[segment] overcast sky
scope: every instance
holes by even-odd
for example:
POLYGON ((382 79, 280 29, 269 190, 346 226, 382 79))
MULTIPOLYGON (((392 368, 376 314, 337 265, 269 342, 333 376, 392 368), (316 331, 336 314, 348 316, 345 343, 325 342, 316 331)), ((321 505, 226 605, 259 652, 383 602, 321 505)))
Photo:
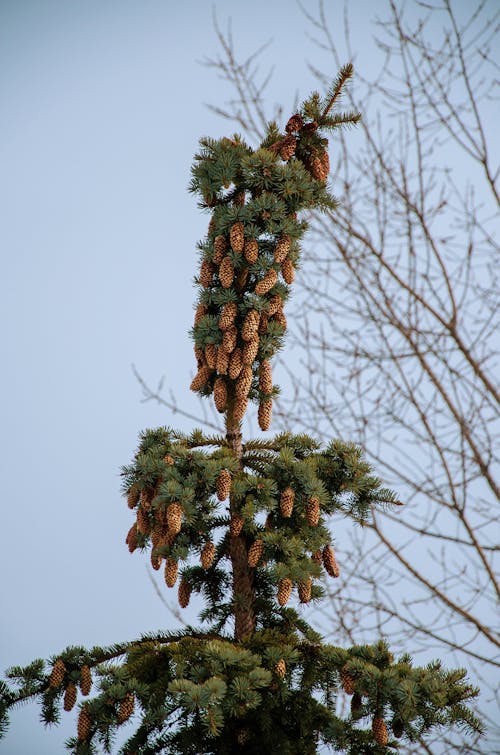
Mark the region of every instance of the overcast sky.
MULTIPOLYGON (((210 2, 155 0, 1 0, 0 9, 0 207, 2 369, 0 375, 2 520, 0 669, 57 653, 69 644, 106 645, 174 624, 173 618, 158 597, 148 576, 148 557, 129 554, 123 540, 133 518, 120 495, 120 466, 131 459, 140 429, 166 424, 189 430, 194 423, 153 404, 141 404, 141 391, 131 369, 132 362, 152 385, 162 376, 184 410, 199 413, 198 402, 188 389, 195 362, 187 333, 192 323, 197 240, 205 234, 207 219, 187 192, 192 158, 200 135, 220 136, 231 129, 207 110, 205 103, 223 104, 230 91, 200 60, 218 53, 210 2)), ((316 86, 306 60, 322 68, 321 53, 307 35, 304 17, 298 5, 288 0, 241 2, 217 0, 216 9, 222 27, 232 15, 234 39, 243 56, 273 38, 264 60, 276 67, 269 99, 281 102, 288 114, 298 91, 301 97, 316 86)), ((74 714, 63 714, 63 726, 47 732, 38 724, 39 708, 32 704, 12 714, 10 734, 0 743, 0 753, 50 755, 64 751, 63 740, 75 730, 74 714)), ((375 54, 370 23, 374 2, 354 0, 352 17, 356 19, 353 36, 358 66, 372 66, 375 54)), ((333 30, 342 49, 341 3, 326 2, 333 30)))

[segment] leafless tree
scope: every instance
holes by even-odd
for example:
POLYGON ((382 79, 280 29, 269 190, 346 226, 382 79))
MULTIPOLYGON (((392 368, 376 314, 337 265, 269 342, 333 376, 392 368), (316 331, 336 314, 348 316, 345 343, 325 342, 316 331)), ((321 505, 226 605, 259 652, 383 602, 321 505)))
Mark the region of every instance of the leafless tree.
MULTIPOLYGON (((377 633, 390 637, 391 644, 466 666, 483 690, 481 706, 489 719, 488 743, 464 750, 459 741, 424 743, 418 752, 491 752, 500 750, 498 679, 500 664, 498 550, 499 485, 494 455, 499 432, 499 395, 495 380, 496 356, 494 340, 498 331, 498 248, 494 235, 499 215, 497 125, 490 120, 498 94, 499 11, 497 3, 484 0, 468 3, 449 0, 416 1, 405 15, 402 3, 386 0, 383 19, 373 27, 381 62, 377 72, 358 69, 351 105, 364 115, 357 137, 335 145, 335 188, 342 202, 336 213, 311 217, 312 228, 298 283, 302 321, 289 324, 294 335, 288 347, 289 381, 295 387, 293 401, 279 405, 282 424, 293 429, 352 439, 363 446, 381 476, 395 487, 405 504, 402 512, 378 514, 358 535, 338 524, 335 535, 344 566, 344 583, 332 594, 330 610, 317 618, 325 633, 362 643, 377 633)), ((212 109, 237 124, 249 139, 257 138, 270 114, 266 102, 267 77, 260 83, 256 55, 239 62, 231 34, 218 29, 220 57, 207 61, 232 86, 233 99, 212 109)), ((342 64, 322 1, 315 10, 302 9, 318 45, 332 58, 332 69, 342 64)), ((343 29, 351 59, 357 60, 346 2, 343 29)), ((313 68, 322 89, 330 77, 313 68)))

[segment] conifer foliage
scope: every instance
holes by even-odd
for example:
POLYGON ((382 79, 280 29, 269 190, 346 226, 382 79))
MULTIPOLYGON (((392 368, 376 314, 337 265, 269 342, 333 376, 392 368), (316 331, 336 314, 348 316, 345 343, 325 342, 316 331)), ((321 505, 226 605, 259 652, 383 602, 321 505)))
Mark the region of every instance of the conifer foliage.
POLYGON ((203 139, 194 164, 191 188, 211 214, 208 235, 199 246, 198 299, 193 330, 197 371, 190 388, 212 399, 225 418, 226 434, 209 437, 199 430, 187 435, 165 428, 144 431, 134 461, 123 470, 125 497, 135 519, 125 540, 130 551, 148 552, 154 569, 163 569, 167 589, 175 589, 182 609, 196 596, 202 597, 201 629, 188 628, 177 633, 160 632, 107 648, 69 647, 55 658, 8 670, 11 686, 1 682, 1 721, 5 729, 9 707, 29 698, 39 698, 45 723, 57 722, 61 711, 80 704, 76 735, 67 745, 77 755, 110 751, 115 733, 125 724, 130 735, 121 753, 228 754, 236 752, 311 755, 329 746, 333 752, 382 754, 397 751, 399 739, 414 741, 435 727, 455 724, 478 731, 480 723, 465 704, 477 694, 461 670, 444 670, 439 661, 417 669, 407 655, 395 659, 384 642, 347 648, 326 645, 306 620, 308 604, 322 599, 325 581, 341 577, 331 530, 340 515, 362 524, 373 506, 400 505, 393 492, 383 487, 355 445, 337 440, 324 447, 308 436, 287 434, 244 441, 240 425, 251 402, 257 403, 260 429, 269 429, 274 395, 271 360, 281 346, 286 328, 285 306, 300 258, 300 240, 307 228, 300 211, 336 207, 326 183, 329 171, 327 134, 357 121, 359 114, 334 111, 353 69, 344 67, 324 100, 315 92, 287 122, 283 132, 272 122, 261 146, 254 151, 237 135, 219 140, 203 139), (351 714, 343 718, 336 713, 338 694, 351 696, 351 714))

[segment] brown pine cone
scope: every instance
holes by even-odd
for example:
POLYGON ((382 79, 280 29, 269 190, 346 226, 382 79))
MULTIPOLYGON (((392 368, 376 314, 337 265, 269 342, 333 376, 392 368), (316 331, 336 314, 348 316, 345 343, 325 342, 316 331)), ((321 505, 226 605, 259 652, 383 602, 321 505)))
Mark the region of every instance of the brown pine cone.
POLYGON ((297 113, 291 116, 288 121, 285 127, 285 131, 289 134, 297 132, 302 128, 304 124, 303 119, 301 115, 297 113))
POLYGON ((219 330, 224 331, 233 326, 237 313, 237 306, 235 302, 228 302, 223 306, 219 320, 219 330))
POLYGON ((278 277, 277 271, 271 267, 266 273, 263 279, 256 284, 255 291, 256 295, 263 295, 269 292, 275 285, 277 281, 278 277))
POLYGON ((286 662, 283 660, 285 659, 281 659, 276 663, 275 668, 275 672, 279 678, 284 678, 286 674, 286 662))
POLYGON ((273 389, 272 376, 272 371, 271 364, 268 359, 261 362, 259 373, 259 387, 261 391, 265 394, 271 394, 273 389))
POLYGON ((132 553, 136 550, 138 545, 137 536, 137 525, 135 521, 129 530, 125 541, 128 547, 130 553, 132 553))
POLYGON ((200 302, 197 306, 195 313, 194 322, 194 326, 196 327, 204 316, 208 313, 208 309, 206 305, 200 302))
POLYGON ((230 493, 232 480, 232 475, 230 471, 226 469, 222 469, 219 473, 216 486, 217 488, 217 496, 219 501, 223 501, 227 499, 230 493))
POLYGON ((263 542, 261 539, 257 539, 250 547, 248 553, 248 565, 252 568, 256 567, 261 558, 263 551, 263 542))
POLYGON ((156 571, 160 569, 162 562, 163 559, 161 555, 160 555, 155 552, 155 548, 153 547, 151 551, 150 560, 152 568, 156 571))
POLYGON ((236 193, 233 200, 233 205, 236 206, 243 206, 245 203, 246 195, 244 190, 243 190, 236 193))
POLYGON ((237 339, 237 329, 234 325, 229 328, 223 332, 222 342, 221 347, 226 353, 230 355, 236 347, 237 339))
POLYGON ((215 264, 220 264, 226 253, 228 244, 226 239, 224 235, 219 235, 215 237, 213 245, 214 247, 214 251, 213 260, 215 264))
POLYGON ((330 162, 328 153, 325 149, 325 151, 320 152, 318 156, 323 168, 323 172, 325 176, 325 181, 330 171, 330 162))
POLYGON ((253 309, 246 314, 242 327, 241 332, 242 339, 245 341, 249 341, 253 339, 258 330, 260 319, 260 313, 253 309))
POLYGON ((170 588, 174 586, 176 582, 178 573, 178 563, 174 558, 168 557, 165 563, 164 573, 164 577, 166 585, 170 588))
POLYGON ((251 366, 256 359, 260 343, 259 338, 257 333, 255 333, 252 338, 245 343, 242 350, 242 357, 243 365, 251 366))
POLYGON ((232 261, 230 257, 226 255, 222 260, 220 264, 219 271, 219 277, 221 284, 225 289, 230 288, 233 282, 234 278, 234 269, 232 261))
POLYGON ((230 241, 231 247, 233 251, 239 254, 243 251, 244 245, 244 227, 242 222, 237 222, 232 225, 230 232, 230 241))
POLYGON ((66 671, 66 667, 64 662, 60 657, 55 661, 49 680, 49 687, 54 688, 58 687, 62 684, 66 671))
POLYGON ((243 528, 244 524, 244 520, 242 516, 238 514, 233 514, 231 518, 230 525, 230 534, 235 537, 239 536, 243 528))
POLYGON ((77 738, 80 743, 86 740, 90 734, 92 721, 89 709, 87 704, 85 704, 81 707, 78 719, 77 728, 77 738))
POLYGON ((281 269, 283 277, 286 283, 290 285, 294 282, 295 272, 293 264, 289 257, 285 258, 281 265, 281 269))
POLYGON ((284 161, 288 161, 295 153, 297 144, 297 139, 293 135, 289 134, 282 140, 280 146, 279 150, 279 154, 280 158, 284 161))
POLYGON ((311 598, 312 586, 312 578, 307 578, 309 579, 303 580, 298 582, 298 589, 299 599, 301 603, 306 603, 310 602, 311 598))
POLYGON ((277 595, 279 606, 285 606, 288 602, 292 592, 293 584, 290 578, 284 578, 279 581, 278 586, 278 591, 277 595))
POLYGON ((320 506, 319 499, 315 496, 311 496, 308 500, 306 508, 306 516, 308 524, 312 527, 317 526, 319 522, 320 512, 320 506))
POLYGON ((231 379, 234 380, 240 375, 242 368, 243 364, 242 359, 242 353, 240 348, 236 347, 232 353, 230 357, 228 369, 228 374, 231 379))
POLYGON ((290 248, 291 243, 291 239, 289 235, 282 235, 278 240, 275 247, 274 254, 274 261, 281 264, 287 256, 290 248))
POLYGON ((223 377, 219 377, 215 380, 214 387, 214 401, 218 412, 223 413, 225 412, 227 403, 227 388, 226 383, 223 377))
POLYGON ((181 608, 186 608, 189 603, 192 588, 186 580, 182 578, 179 585, 178 592, 178 598, 179 604, 181 608))
POLYGON ((246 365, 242 367, 242 368, 239 376, 236 383, 236 387, 235 391, 236 397, 240 399, 247 398, 251 387, 253 374, 250 366, 246 365))
POLYGON ((199 278, 200 283, 203 288, 207 288, 211 286, 213 277, 214 267, 212 263, 207 260, 203 260, 201 264, 199 278))
POLYGON ((322 555, 323 563, 325 569, 329 575, 335 578, 340 577, 340 570, 337 563, 333 547, 330 545, 324 547, 322 555))
POLYGON ((136 507, 139 501, 140 497, 140 492, 135 484, 132 484, 128 492, 127 497, 127 503, 129 508, 132 509, 136 507))
POLYGON ((245 415, 247 409, 248 403, 248 398, 239 396, 241 397, 236 396, 233 408, 233 416, 236 422, 241 422, 245 415))
POLYGON ((323 152, 311 157, 306 166, 309 171, 314 178, 319 181, 324 182, 327 180, 329 172, 329 165, 325 158, 326 153, 323 152))
POLYGON ((214 543, 207 541, 204 546, 201 553, 201 565, 204 570, 208 570, 211 566, 213 562, 215 556, 216 550, 214 543))
POLYGON ((281 325, 284 331, 286 330, 287 326, 287 322, 286 317, 283 311, 279 311, 273 316, 272 320, 277 323, 281 325))
POLYGON ((315 132, 318 128, 318 124, 317 122, 313 120, 313 121, 303 124, 300 128, 300 132, 305 134, 315 132))
POLYGON ((150 529, 149 519, 148 515, 141 505, 137 511, 137 531, 145 536, 149 533, 150 529))
POLYGON ((64 710, 68 712, 72 710, 76 702, 77 696, 77 690, 76 686, 73 682, 69 682, 65 690, 63 706, 64 710))
POLYGON ((82 695, 86 696, 90 693, 92 685, 92 678, 90 669, 88 665, 83 665, 80 672, 80 688, 82 695))
POLYGON ((261 400, 259 405, 258 414, 258 420, 259 426, 262 431, 267 431, 270 427, 272 415, 272 400, 269 398, 261 400))
POLYGON ((274 294, 269 301, 267 308, 267 313, 270 318, 277 313, 282 311, 283 307, 283 301, 279 295, 280 294, 274 294))
POLYGON ((258 332, 260 334, 266 334, 268 329, 269 318, 266 312, 261 315, 260 322, 258 332))
POLYGON ((181 504, 178 502, 174 502, 169 504, 166 511, 166 519, 169 533, 177 535, 181 530, 182 523, 183 517, 183 510, 181 504))
POLYGON ((258 242, 254 239, 247 239, 244 244, 244 256, 249 264, 253 264, 257 261, 258 257, 258 242))
POLYGON ((222 348, 220 346, 217 351, 217 359, 216 366, 217 372, 221 375, 227 375, 228 371, 230 355, 222 348))
POLYGON ((134 693, 129 691, 125 695, 120 702, 119 707, 117 719, 118 724, 121 724, 128 720, 133 714, 135 705, 135 700, 134 693))
POLYGON ((403 735, 404 731, 404 727, 402 722, 399 718, 394 718, 392 721, 391 725, 392 731, 395 737, 399 739, 403 735))
POLYGON ((209 380, 212 370, 207 366, 203 366, 199 368, 199 369, 197 374, 191 383, 190 388, 192 391, 196 392, 203 388, 209 380))
POLYGON ((341 671, 341 681, 344 692, 349 695, 353 695, 356 690, 355 687, 355 681, 351 675, 350 675, 346 665, 345 664, 341 671))
POLYGON ((198 370, 202 368, 200 367, 206 366, 205 356, 203 348, 200 347, 196 345, 194 347, 194 352, 197 363, 198 370))
POLYGON ((311 556, 311 560, 315 563, 319 565, 323 564, 322 563, 322 556, 321 549, 317 549, 311 556))
POLYGON ((374 716, 372 724, 372 731, 374 738, 378 745, 382 746, 386 746, 388 741, 388 733, 386 725, 384 719, 380 717, 374 716))
POLYGON ((281 515, 285 518, 291 517, 293 510, 295 494, 294 490, 290 487, 288 487, 281 493, 280 502, 280 507, 281 515))

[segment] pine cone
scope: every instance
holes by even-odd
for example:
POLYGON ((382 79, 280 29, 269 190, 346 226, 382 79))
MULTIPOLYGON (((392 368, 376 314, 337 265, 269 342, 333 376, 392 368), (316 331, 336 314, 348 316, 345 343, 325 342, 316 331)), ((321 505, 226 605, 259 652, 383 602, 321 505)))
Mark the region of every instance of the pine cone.
POLYGON ((281 269, 283 277, 286 283, 290 285, 294 282, 295 272, 293 264, 289 257, 285 258, 281 265, 281 269))
POLYGON ((237 329, 234 325, 229 328, 223 332, 222 343, 221 347, 229 355, 233 352, 236 347, 237 339, 237 329))
POLYGON ((286 258, 288 254, 290 247, 291 243, 291 239, 289 235, 282 235, 278 240, 275 247, 274 254, 274 261, 281 264, 286 258))
POLYGON ((215 380, 214 387, 214 398, 215 404, 217 411, 221 413, 225 412, 227 403, 227 388, 226 383, 223 377, 219 377, 215 380))
POLYGON ((207 314, 208 310, 207 306, 203 303, 199 303, 197 306, 195 313, 194 324, 195 328, 197 326, 203 317, 207 314))
POLYGON ((235 421, 240 422, 242 421, 245 415, 247 409, 248 403, 248 398, 239 396, 241 397, 236 396, 233 408, 233 416, 235 421))
POLYGON ((200 347, 196 345, 194 347, 194 352, 197 363, 198 370, 202 368, 200 367, 206 366, 204 350, 200 347))
POLYGON ((293 135, 289 134, 282 141, 279 150, 279 154, 280 158, 284 161, 288 161, 295 153, 297 144, 297 139, 293 135))
POLYGON ((207 366, 201 366, 197 374, 191 383, 190 388, 192 391, 196 392, 203 388, 209 380, 212 370, 207 366))
POLYGON ((256 359, 259 348, 260 341, 257 333, 255 333, 252 338, 245 343, 242 350, 242 357, 243 365, 251 366, 256 359))
POLYGON ((182 578, 179 585, 178 592, 178 598, 179 604, 181 608, 186 608, 189 603, 191 592, 191 587, 187 581, 183 578, 182 578))
POLYGON ((58 687, 62 684, 66 671, 66 667, 64 662, 60 657, 55 661, 49 680, 49 687, 54 688, 58 687))
POLYGON ((208 367, 212 370, 216 370, 217 352, 217 348, 215 344, 209 344, 205 347, 204 352, 205 360, 208 367))
POLYGON ((319 499, 315 496, 311 496, 308 500, 306 508, 306 516, 309 526, 313 527, 317 526, 319 522, 320 510, 320 506, 319 499))
POLYGON ((327 162, 328 157, 325 151, 311 157, 305 166, 316 180, 323 182, 327 180, 329 172, 329 161, 327 162))
POLYGON ((266 431, 270 428, 272 413, 272 400, 268 398, 260 401, 258 412, 258 420, 259 426, 262 431, 266 431))
POLYGON ((253 309, 246 314, 242 327, 241 334, 243 341, 251 341, 255 336, 258 331, 259 324, 260 318, 260 313, 253 309))
POLYGON ((76 702, 77 696, 77 690, 76 686, 73 682, 69 682, 65 690, 63 706, 64 710, 68 712, 72 710, 76 702))
POLYGON ((275 285, 277 281, 278 277, 277 271, 273 267, 266 272, 263 279, 256 284, 255 291, 256 295, 263 295, 269 292, 275 285))
POLYGON ((231 472, 226 469, 222 469, 219 473, 216 486, 217 488, 217 496, 220 502, 226 500, 229 496, 231 488, 232 476, 231 472))
POLYGON ((282 326, 284 332, 286 330, 287 326, 287 322, 286 317, 283 311, 278 311, 272 318, 274 322, 276 322, 282 326))
POLYGON ((223 306, 219 320, 219 330, 224 331, 233 326, 237 313, 237 306, 235 302, 228 302, 223 306))
POLYGON ((201 264, 199 278, 200 283, 203 288, 207 288, 211 286, 213 277, 214 267, 212 263, 207 260, 203 260, 201 264))
POLYGON ((239 536, 243 528, 244 524, 244 520, 242 516, 238 514, 234 514, 231 518, 230 525, 230 534, 235 537, 239 536))
POLYGON ((299 581, 298 584, 298 589, 299 599, 301 603, 306 603, 310 602, 311 598, 312 588, 312 579, 309 577, 308 579, 299 581))
POLYGON ((135 484, 132 485, 128 492, 127 497, 127 503, 129 508, 132 509, 136 507, 139 501, 140 497, 140 492, 135 484))
POLYGON ((321 152, 318 156, 323 168, 323 172, 325 176, 325 181, 330 171, 330 162, 328 153, 326 150, 321 152))
POLYGON ((253 264, 257 261, 259 249, 258 248, 258 242, 254 239, 247 239, 244 244, 244 256, 249 264, 253 264))
POLYGON ((322 563, 322 556, 321 549, 317 549, 314 553, 311 554, 311 560, 315 563, 319 565, 323 564, 322 563))
POLYGON ((237 378, 235 393, 237 398, 242 399, 247 398, 251 387, 253 374, 250 366, 246 365, 242 367, 238 380, 237 378))
POLYGON ((183 517, 183 510, 181 504, 178 502, 174 502, 169 504, 166 511, 166 519, 169 533, 177 535, 181 530, 182 523, 183 517))
POLYGON ((92 685, 92 678, 90 669, 88 665, 83 665, 80 672, 80 688, 82 695, 86 696, 90 693, 92 685))
POLYGON ((137 525, 135 521, 129 530, 125 541, 128 547, 130 553, 133 553, 136 549, 138 545, 137 536, 137 525))
POLYGON ((244 227, 242 222, 237 222, 232 225, 230 232, 230 241, 231 247, 233 251, 239 254, 243 251, 244 245, 244 227))
POLYGON ((233 282, 234 278, 234 269, 232 261, 230 257, 226 255, 223 259, 220 264, 219 271, 219 277, 221 284, 225 289, 230 288, 233 282))
POLYGON ((214 543, 207 541, 204 546, 201 553, 201 565, 204 570, 208 570, 211 566, 213 562, 215 555, 216 549, 214 543))
POLYGON ((293 586, 292 580, 288 578, 284 578, 279 581, 278 586, 278 591, 277 595, 279 606, 285 606, 288 602, 290 598, 293 586))
POLYGON ((384 719, 380 717, 374 716, 372 724, 372 731, 374 738, 378 745, 382 746, 386 746, 388 741, 388 733, 386 725, 384 719))
POLYGON ((140 506, 144 512, 149 512, 151 507, 151 501, 154 496, 155 495, 148 490, 142 490, 140 496, 140 506))
POLYGON ((283 678, 285 677, 286 673, 286 663, 284 659, 281 659, 276 663, 275 668, 275 672, 278 677, 283 678))
POLYGON ((301 115, 297 113, 291 116, 288 121, 285 127, 285 131, 289 134, 297 132, 302 128, 304 124, 303 119, 301 115))
POLYGON ((351 675, 350 675, 346 665, 345 664, 341 670, 341 681, 344 692, 349 695, 353 695, 355 691, 355 681, 351 675))
POLYGON ((266 334, 268 329, 269 318, 266 312, 261 315, 260 322, 258 332, 260 334, 266 334))
POLYGON ((160 555, 155 552, 155 548, 153 547, 151 551, 150 560, 152 568, 156 571, 160 569, 162 562, 163 559, 161 555, 160 555))
POLYGON ((236 347, 232 353, 230 357, 228 369, 228 374, 231 379, 234 380, 240 375, 242 368, 243 364, 242 359, 242 353, 240 348, 236 347))
POLYGON ((121 724, 128 720, 133 714, 135 705, 135 700, 134 693, 129 691, 125 695, 120 702, 119 707, 117 719, 118 724, 121 724))
POLYGON ((87 704, 85 704, 81 707, 78 719, 77 728, 77 738, 80 743, 86 740, 90 734, 92 721, 89 709, 87 704))
POLYGON ((337 563, 333 547, 330 545, 324 547, 322 555, 323 563, 325 569, 329 575, 335 578, 340 577, 340 570, 337 563))
POLYGON ((219 235, 215 237, 213 245, 214 247, 214 251, 213 260, 215 264, 220 264, 226 253, 227 249, 227 241, 224 235, 219 235))
POLYGON ((280 502, 280 507, 281 515, 285 518, 291 517, 293 510, 295 494, 294 490, 290 487, 288 487, 281 493, 280 502))
POLYGON ((391 725, 392 731, 395 737, 399 739, 403 735, 404 731, 404 727, 402 722, 401 719, 395 718, 392 721, 391 725))
POLYGON ((248 565, 252 568, 256 567, 258 563, 261 558, 263 551, 263 542, 261 539, 257 539, 250 547, 248 553, 248 565))
POLYGON ((272 379, 272 372, 271 363, 267 360, 261 362, 259 373, 259 387, 263 394, 268 394, 268 395, 272 393, 273 386, 272 379))
POLYGON ((303 124, 300 128, 300 132, 304 134, 312 133, 316 131, 318 128, 318 124, 317 122, 313 120, 313 121, 303 124))
POLYGON ((274 294, 269 301, 267 308, 267 313, 270 318, 277 313, 282 311, 283 307, 283 301, 279 295, 280 294, 274 294))
POLYGON ((148 515, 141 505, 137 511, 137 531, 145 536, 149 533, 150 529, 149 519, 148 515))
POLYGON ((353 696, 351 700, 351 714, 353 718, 358 718, 362 707, 362 697, 358 692, 354 692, 353 696))
POLYGON ((246 197, 246 194, 244 190, 243 190, 236 193, 233 200, 233 205, 236 206, 244 206, 246 197))
POLYGON ((176 582, 178 573, 178 563, 174 558, 168 557, 165 563, 164 573, 164 577, 166 585, 170 588, 174 586, 176 582))

